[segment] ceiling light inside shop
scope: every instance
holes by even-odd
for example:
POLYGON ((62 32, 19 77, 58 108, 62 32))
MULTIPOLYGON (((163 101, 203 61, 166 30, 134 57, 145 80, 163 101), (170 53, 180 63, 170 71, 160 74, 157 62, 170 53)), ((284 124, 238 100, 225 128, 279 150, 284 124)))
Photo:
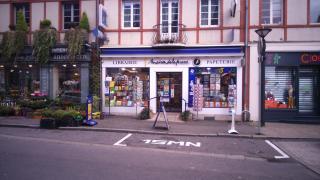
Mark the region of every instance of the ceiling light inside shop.
POLYGON ((22 70, 19 70, 19 73, 22 73, 22 70))
POLYGON ((135 69, 137 68, 132 68, 133 71, 137 70, 135 69))
POLYGON ((16 68, 19 66, 15 65, 13 66, 16 68))
POLYGON ((77 67, 77 65, 75 64, 73 64, 73 67, 77 67))
POLYGON ((0 68, 4 68, 4 65, 0 65, 0 68))
POLYGON ((14 69, 11 69, 10 72, 14 72, 14 69))
POLYGON ((29 64, 29 66, 28 64, 29 68, 32 68, 33 65, 29 64))
POLYGON ((29 74, 29 71, 26 71, 26 74, 29 74))
POLYGON ((75 76, 79 76, 79 74, 78 73, 74 73, 75 76))
POLYGON ((212 68, 207 68, 208 71, 212 70, 210 69, 212 68))
POLYGON ((64 67, 67 67, 67 65, 65 64, 61 65, 64 67))
POLYGON ((121 68, 122 71, 125 71, 127 69, 125 68, 121 68))

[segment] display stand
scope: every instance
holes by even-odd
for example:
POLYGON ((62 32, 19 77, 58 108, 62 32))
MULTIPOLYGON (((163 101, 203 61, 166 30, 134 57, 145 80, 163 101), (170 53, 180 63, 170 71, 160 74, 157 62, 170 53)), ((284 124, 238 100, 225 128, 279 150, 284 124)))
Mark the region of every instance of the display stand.
POLYGON ((87 98, 87 109, 86 113, 87 111, 86 120, 85 119, 84 124, 89 126, 93 126, 97 124, 97 122, 92 119, 92 110, 93 100, 92 96, 89 95, 87 98))
POLYGON ((157 125, 156 124, 160 115, 161 111, 163 114, 164 118, 166 126, 167 127, 163 127, 167 130, 169 130, 169 125, 167 116, 165 108, 162 102, 160 102, 160 109, 157 114, 154 124, 153 123, 153 128, 159 128, 155 126, 157 125))
POLYGON ((193 110, 197 112, 197 120, 198 118, 198 112, 201 111, 202 111, 203 103, 203 85, 200 84, 199 79, 197 80, 197 84, 193 86, 193 90, 194 94, 193 99, 193 110))

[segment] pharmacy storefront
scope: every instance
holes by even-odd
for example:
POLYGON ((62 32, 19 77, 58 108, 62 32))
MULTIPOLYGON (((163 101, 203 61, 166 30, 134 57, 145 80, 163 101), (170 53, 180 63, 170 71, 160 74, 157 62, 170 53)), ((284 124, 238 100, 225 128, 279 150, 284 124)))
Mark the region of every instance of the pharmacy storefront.
POLYGON ((241 63, 243 55, 241 47, 208 47, 204 48, 161 49, 147 48, 102 48, 102 81, 104 112, 108 114, 134 115, 140 112, 143 108, 148 107, 155 113, 162 101, 167 112, 181 112, 185 110, 189 110, 193 113, 197 112, 203 117, 208 116, 225 115, 229 115, 230 108, 235 108, 237 114, 240 115, 242 108, 242 70, 241 63))

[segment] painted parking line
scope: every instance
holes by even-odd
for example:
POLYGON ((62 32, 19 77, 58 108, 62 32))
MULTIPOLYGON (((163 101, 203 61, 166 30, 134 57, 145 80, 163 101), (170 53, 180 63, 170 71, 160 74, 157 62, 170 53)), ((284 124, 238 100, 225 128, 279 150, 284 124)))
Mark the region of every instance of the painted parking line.
POLYGON ((121 144, 122 142, 129 138, 132 134, 130 133, 128 134, 124 137, 118 141, 114 144, 112 145, 119 146, 128 146, 125 144, 121 144))
POLYGON ((268 140, 266 140, 264 141, 268 144, 279 153, 282 155, 280 156, 274 156, 275 159, 284 159, 291 158, 279 148, 268 140))

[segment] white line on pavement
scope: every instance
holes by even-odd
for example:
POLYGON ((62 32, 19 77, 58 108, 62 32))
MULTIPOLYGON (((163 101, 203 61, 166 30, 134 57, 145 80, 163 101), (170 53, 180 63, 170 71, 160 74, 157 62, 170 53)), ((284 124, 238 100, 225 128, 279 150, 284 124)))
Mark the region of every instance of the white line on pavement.
POLYGON ((128 134, 113 145, 118 146, 128 146, 125 144, 121 144, 121 143, 132 135, 130 132, 129 134, 128 134))
POLYGON ((268 140, 266 140, 264 141, 268 144, 278 152, 282 155, 280 156, 274 156, 275 159, 282 159, 291 158, 279 148, 268 140))

